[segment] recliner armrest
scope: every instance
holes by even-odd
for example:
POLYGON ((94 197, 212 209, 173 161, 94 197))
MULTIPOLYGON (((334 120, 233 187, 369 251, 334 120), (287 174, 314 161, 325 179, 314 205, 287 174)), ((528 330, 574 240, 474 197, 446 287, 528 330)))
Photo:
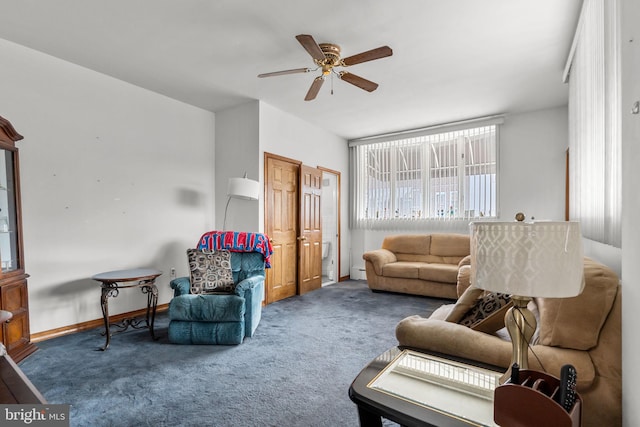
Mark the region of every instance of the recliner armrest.
POLYGON ((239 296, 245 297, 245 293, 247 290, 251 291, 256 287, 264 283, 265 277, 260 275, 254 275, 243 280, 237 284, 235 290, 235 294, 239 296))
POLYGON ((393 262, 397 262, 397 258, 394 253, 386 249, 379 249, 371 251, 365 252, 363 255, 363 260, 371 262, 377 275, 382 275, 382 270, 385 265, 393 262))
POLYGON ((181 277, 174 279, 170 282, 170 286, 174 291, 174 297, 182 295, 190 294, 190 281, 189 277, 181 277))
POLYGON ((236 295, 244 298, 246 310, 245 313, 245 337, 251 337, 259 324, 261 317, 262 304, 264 297, 264 285, 265 277, 262 275, 254 275, 243 280, 237 284, 235 291, 236 295))

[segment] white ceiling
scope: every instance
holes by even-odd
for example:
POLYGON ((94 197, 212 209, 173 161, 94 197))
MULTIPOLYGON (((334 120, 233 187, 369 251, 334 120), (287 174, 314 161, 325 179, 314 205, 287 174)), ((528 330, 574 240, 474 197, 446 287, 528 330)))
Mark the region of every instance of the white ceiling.
POLYGON ((313 1, 296 0, 0 0, 0 37, 214 112, 257 99, 348 139, 495 114, 530 111, 566 104, 567 89, 561 80, 582 0, 360 0, 356 1, 336 0, 313 1), (376 91, 369 93, 339 80, 326 82, 315 101, 302 100, 316 74, 308 73, 257 79, 259 73, 314 66, 311 58, 295 38, 296 34, 311 34, 317 42, 339 43, 344 57, 384 45, 392 47, 394 56, 351 66, 349 71, 380 84, 376 91))

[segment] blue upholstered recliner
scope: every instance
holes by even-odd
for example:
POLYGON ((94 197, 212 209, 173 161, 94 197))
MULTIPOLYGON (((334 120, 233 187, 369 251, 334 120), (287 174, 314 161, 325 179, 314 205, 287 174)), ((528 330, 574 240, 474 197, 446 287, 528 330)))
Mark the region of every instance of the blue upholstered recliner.
POLYGON ((176 344, 220 344, 229 345, 242 343, 244 337, 251 337, 255 331, 260 320, 264 293, 265 263, 263 255, 257 252, 231 252, 231 267, 236 288, 234 294, 223 295, 219 294, 194 295, 190 293, 190 281, 188 277, 182 277, 172 280, 170 285, 174 290, 174 297, 169 304, 169 315, 170 321, 168 329, 169 341, 176 344))

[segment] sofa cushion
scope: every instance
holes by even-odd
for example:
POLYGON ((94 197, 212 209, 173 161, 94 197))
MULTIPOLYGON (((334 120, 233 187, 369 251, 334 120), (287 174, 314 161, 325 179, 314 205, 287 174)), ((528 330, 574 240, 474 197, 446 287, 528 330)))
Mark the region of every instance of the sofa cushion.
POLYGON ((410 234, 408 235, 394 235, 385 237, 382 244, 382 248, 390 251, 396 254, 428 255, 431 241, 431 235, 427 234, 410 234))
POLYGON ((233 293, 235 287, 231 267, 231 257, 230 252, 225 250, 219 251, 206 252, 195 249, 188 249, 187 252, 190 274, 191 294, 222 293, 233 293))
POLYGON ((539 343, 543 345, 561 347, 579 350, 588 350, 597 345, 601 329, 610 311, 616 296, 619 280, 615 273, 605 266, 597 263, 586 257, 584 263, 585 287, 580 295, 570 298, 535 298, 539 311, 539 343))
POLYGON ((431 235, 431 245, 429 250, 429 254, 445 257, 459 257, 458 262, 470 253, 470 237, 469 235, 445 233, 440 234, 436 233, 431 235))
POLYGON ((407 278, 412 278, 417 279, 419 276, 419 270, 422 263, 416 262, 400 262, 390 263, 385 265, 382 272, 384 277, 407 278))
POLYGON ((419 266, 418 278, 429 281, 435 282, 456 283, 457 279, 458 269, 457 265, 453 264, 424 264, 419 266))

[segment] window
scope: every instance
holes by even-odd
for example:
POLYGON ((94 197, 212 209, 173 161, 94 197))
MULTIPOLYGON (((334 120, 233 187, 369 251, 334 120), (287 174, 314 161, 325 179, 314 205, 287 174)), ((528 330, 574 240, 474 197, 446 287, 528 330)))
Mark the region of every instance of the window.
POLYGON ((353 221, 353 226, 361 228, 387 228, 402 224, 430 221, 449 221, 464 220, 465 226, 469 219, 497 216, 497 124, 490 124, 485 126, 452 130, 447 132, 415 134, 402 138, 377 138, 373 141, 351 141, 353 221))

